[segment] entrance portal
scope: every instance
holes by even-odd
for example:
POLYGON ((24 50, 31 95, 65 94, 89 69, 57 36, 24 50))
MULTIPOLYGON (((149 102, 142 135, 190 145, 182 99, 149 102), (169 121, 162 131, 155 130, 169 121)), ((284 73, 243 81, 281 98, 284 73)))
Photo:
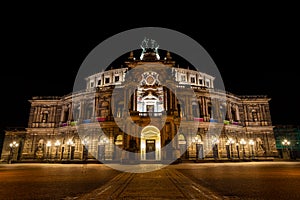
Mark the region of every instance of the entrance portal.
POLYGON ((146 159, 155 160, 155 140, 146 140, 146 159))
POLYGON ((144 128, 141 133, 141 160, 161 160, 161 150, 160 133, 159 129, 154 126, 148 126, 144 128))

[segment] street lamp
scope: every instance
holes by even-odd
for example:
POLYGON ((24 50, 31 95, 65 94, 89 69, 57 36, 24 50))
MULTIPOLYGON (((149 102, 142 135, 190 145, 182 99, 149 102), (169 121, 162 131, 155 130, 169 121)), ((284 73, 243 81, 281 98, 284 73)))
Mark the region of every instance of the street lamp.
POLYGON ((230 145, 231 157, 233 160, 233 147, 234 141, 231 137, 230 139, 229 137, 228 142, 230 145))
POLYGON ((18 147, 20 145, 15 141, 13 141, 13 142, 9 144, 10 148, 10 152, 8 161, 10 164, 13 159, 14 153, 14 149, 18 147))
POLYGON ((55 145, 56 149, 55 158, 56 160, 58 156, 58 148, 60 145, 61 144, 59 140, 57 140, 54 145, 55 145))
POLYGON ((236 143, 237 156, 239 160, 240 158, 239 145, 239 143, 236 143))
POLYGON ((68 148, 68 157, 67 155, 68 159, 72 159, 70 158, 71 154, 70 156, 71 147, 74 143, 73 142, 70 138, 67 142, 68 148))
POLYGON ((215 139, 214 137, 212 141, 213 147, 213 155, 216 160, 218 157, 218 145, 219 141, 215 136, 215 139))
POLYGON ((249 141, 249 145, 251 146, 252 155, 252 159, 254 159, 254 142, 251 138, 249 141))
POLYGON ((47 141, 46 145, 47 149, 47 154, 46 159, 48 159, 49 158, 49 154, 50 152, 50 160, 51 158, 50 148, 52 144, 51 145, 51 141, 47 141))
POLYGON ((290 145, 290 141, 289 141, 286 139, 285 138, 282 142, 282 144, 286 149, 286 151, 289 157, 289 151, 288 146, 290 145))
POLYGON ((240 141, 241 146, 242 144, 243 155, 243 159, 245 159, 245 148, 244 147, 246 143, 246 141, 242 138, 240 141))

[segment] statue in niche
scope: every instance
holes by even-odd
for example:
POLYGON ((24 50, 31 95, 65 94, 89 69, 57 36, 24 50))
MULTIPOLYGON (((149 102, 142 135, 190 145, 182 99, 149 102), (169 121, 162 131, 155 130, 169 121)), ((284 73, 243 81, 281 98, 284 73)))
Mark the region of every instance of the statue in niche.
POLYGON ((42 159, 44 154, 43 148, 44 150, 44 145, 43 140, 40 140, 35 150, 35 157, 38 159, 42 159))
POLYGON ((262 140, 260 139, 262 138, 257 138, 256 141, 256 150, 258 153, 262 153, 265 154, 266 152, 266 150, 265 145, 264 145, 262 140))

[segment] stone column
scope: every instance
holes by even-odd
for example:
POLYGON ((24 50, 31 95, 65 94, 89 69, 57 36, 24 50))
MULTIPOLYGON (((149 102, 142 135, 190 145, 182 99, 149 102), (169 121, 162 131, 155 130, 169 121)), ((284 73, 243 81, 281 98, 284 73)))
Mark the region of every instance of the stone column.
POLYGON ((85 110, 85 102, 84 101, 80 101, 80 119, 82 120, 84 118, 85 110))
POLYGON ((188 121, 189 112, 188 97, 189 96, 185 96, 184 102, 184 106, 185 110, 184 109, 185 117, 188 121))
POLYGON ((208 106, 206 97, 203 97, 204 111, 205 121, 209 121, 210 120, 208 114, 209 114, 208 111, 208 106))
POLYGON ((128 108, 128 100, 127 93, 128 89, 124 89, 123 93, 124 92, 123 96, 124 98, 123 112, 121 113, 123 113, 123 117, 127 116, 128 108))
POLYGON ((91 100, 93 105, 92 106, 92 114, 91 119, 94 120, 96 115, 95 113, 96 109, 96 98, 93 98, 93 100, 91 100))
POLYGON ((104 73, 102 73, 101 78, 102 79, 101 83, 102 87, 105 83, 104 73))
POLYGON ((245 120, 245 124, 247 127, 249 119, 248 116, 247 109, 246 105, 243 105, 244 116, 245 120))
POLYGON ((37 107, 36 106, 31 108, 34 109, 32 118, 32 122, 35 123, 37 120, 37 107))
POLYGON ((109 131, 109 135, 108 139, 109 139, 107 152, 105 154, 105 160, 112 160, 113 156, 113 150, 114 144, 113 146, 114 138, 113 132, 110 127, 109 131))
POLYGON ((134 100, 133 110, 136 111, 137 111, 137 89, 135 89, 134 93, 134 97, 133 102, 134 100))
POLYGON ((164 105, 164 109, 165 111, 168 110, 167 103, 167 88, 165 87, 163 87, 163 91, 164 105))
POLYGON ((42 122, 42 115, 41 110, 42 110, 40 106, 38 106, 38 113, 37 118, 38 116, 37 120, 38 122, 42 122))

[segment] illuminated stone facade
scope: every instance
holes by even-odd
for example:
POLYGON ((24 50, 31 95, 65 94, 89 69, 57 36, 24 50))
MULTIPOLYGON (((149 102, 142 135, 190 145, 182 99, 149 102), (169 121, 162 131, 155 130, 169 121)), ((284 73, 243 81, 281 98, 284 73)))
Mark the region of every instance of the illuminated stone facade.
POLYGON ((152 51, 143 55, 138 61, 131 52, 122 67, 99 72, 86 78, 86 89, 61 97, 45 96, 32 98, 28 126, 25 131, 17 132, 6 131, 6 137, 3 148, 2 159, 9 159, 10 151, 9 145, 13 140, 20 144, 15 151, 19 155, 14 155, 13 159, 22 161, 31 160, 45 161, 86 160, 93 160, 121 162, 131 156, 125 152, 133 152, 134 160, 141 161, 161 161, 175 159, 180 156, 183 162, 187 160, 228 159, 263 159, 276 157, 277 153, 269 107, 269 98, 265 96, 240 96, 215 89, 213 76, 192 69, 177 67, 168 52, 163 60, 152 51), (133 72, 130 76, 126 76, 129 72, 133 72), (166 85, 170 79, 170 86, 166 85), (193 95, 188 91, 193 90, 193 95), (130 83, 136 83, 133 87, 130 83))

